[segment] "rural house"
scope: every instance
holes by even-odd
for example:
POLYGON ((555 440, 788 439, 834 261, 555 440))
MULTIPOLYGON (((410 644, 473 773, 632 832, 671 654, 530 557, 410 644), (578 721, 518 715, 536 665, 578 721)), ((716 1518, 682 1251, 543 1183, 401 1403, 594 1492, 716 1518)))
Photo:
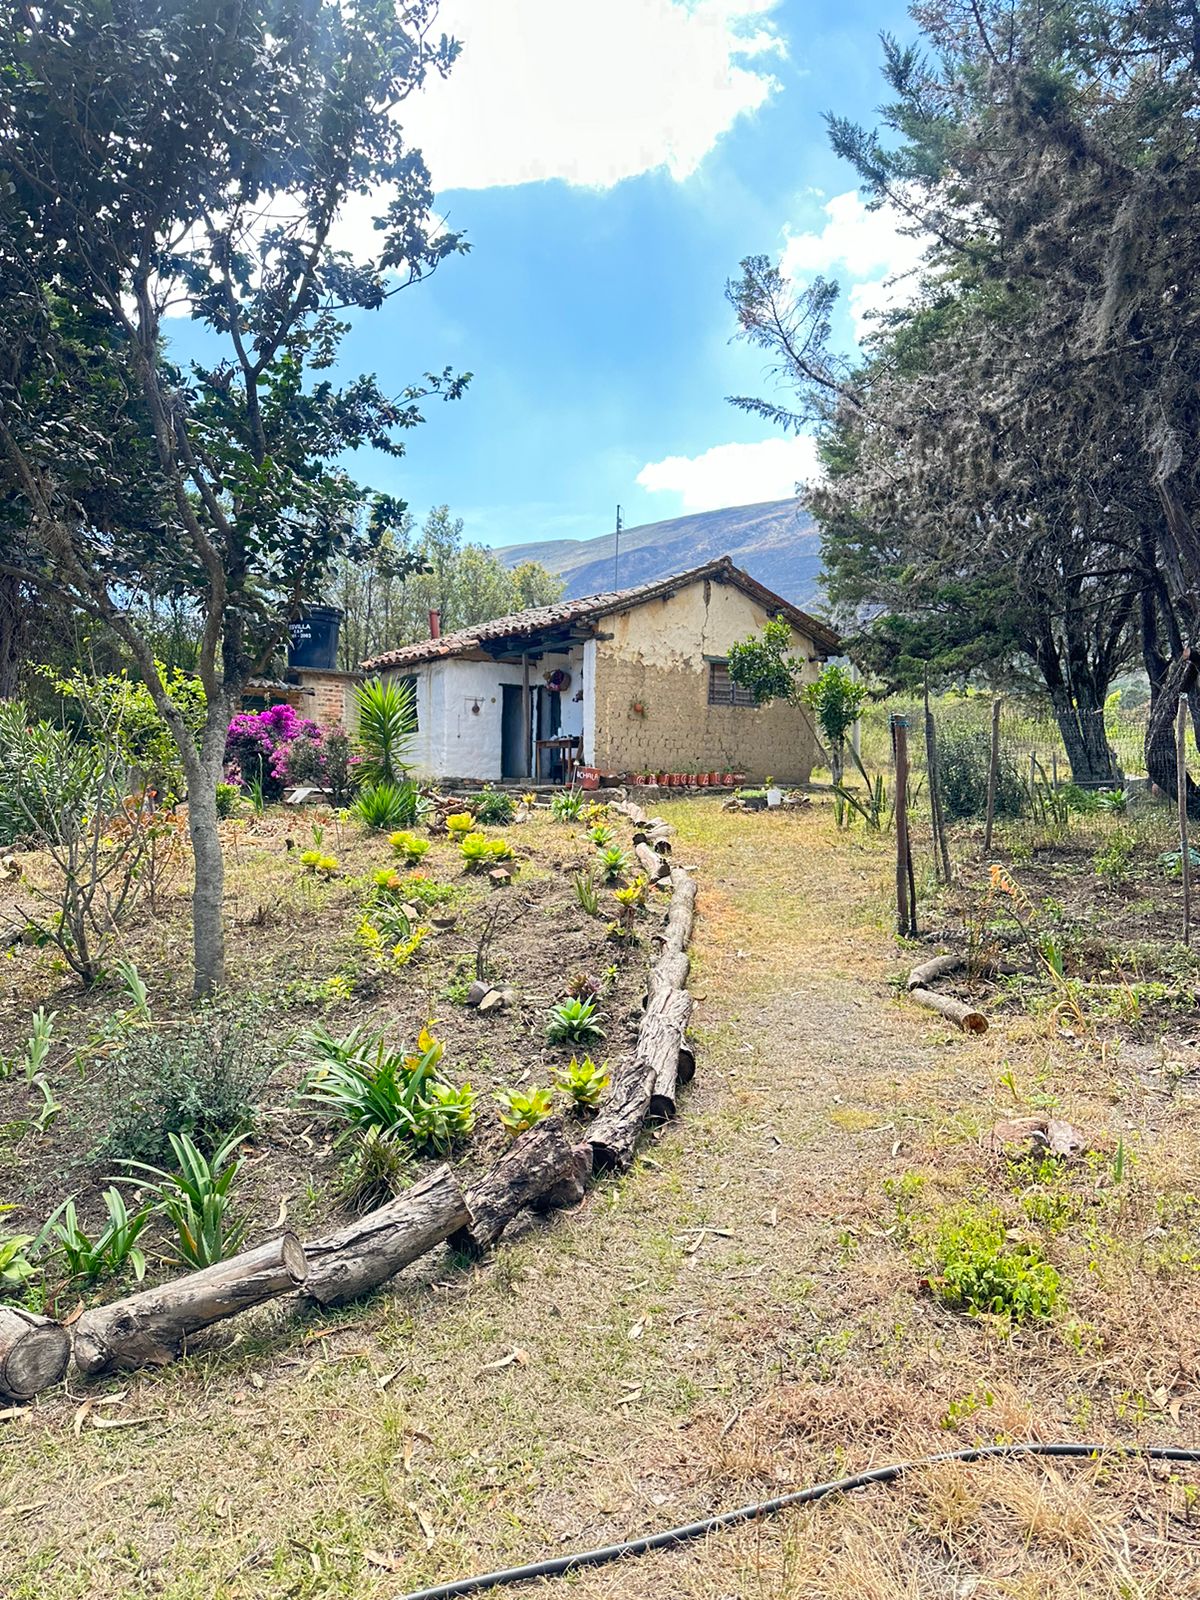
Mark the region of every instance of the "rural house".
POLYGON ((657 770, 731 770, 759 779, 768 773, 788 782, 806 782, 818 751, 810 719, 802 709, 781 703, 760 707, 728 678, 728 649, 777 615, 792 625, 794 652, 811 663, 813 675, 839 645, 832 630, 762 586, 724 556, 696 568, 627 589, 554 603, 441 635, 434 616, 431 637, 364 661, 364 671, 406 679, 414 686, 419 730, 415 766, 422 777, 494 780, 564 781, 580 763, 611 775, 657 770))

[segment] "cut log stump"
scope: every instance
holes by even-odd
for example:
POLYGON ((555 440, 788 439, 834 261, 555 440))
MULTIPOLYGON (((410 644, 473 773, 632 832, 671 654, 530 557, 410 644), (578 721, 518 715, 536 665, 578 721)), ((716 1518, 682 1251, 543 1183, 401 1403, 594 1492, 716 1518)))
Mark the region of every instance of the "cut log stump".
POLYGON ((451 1247, 477 1257, 493 1246, 509 1223, 528 1205, 550 1210, 551 1204, 574 1204, 582 1195, 591 1167, 589 1146, 582 1150, 573 1142, 562 1114, 552 1114, 518 1136, 502 1157, 467 1193, 468 1218, 450 1239, 451 1247))
POLYGON ((294 1233, 288 1232, 253 1249, 174 1281, 82 1313, 74 1327, 74 1357, 79 1370, 86 1375, 166 1364, 179 1357, 190 1335, 243 1310, 294 1290, 305 1278, 307 1264, 304 1250, 294 1233))
POLYGON ((471 1220, 467 1202, 449 1166, 442 1165, 392 1200, 335 1233, 305 1244, 308 1268, 303 1294, 323 1306, 339 1306, 374 1290, 471 1220))
POLYGON ((980 1034, 988 1032, 988 1022, 983 1013, 953 997, 940 994, 925 988, 917 987, 909 990, 909 998, 918 1004, 937 1013, 953 1022, 965 1032, 980 1034))
POLYGON ((71 1343, 67 1330, 53 1320, 18 1307, 0 1306, 0 1397, 15 1401, 25 1401, 62 1380, 69 1364, 71 1343))
POLYGON ((650 883, 665 887, 670 877, 670 866, 664 857, 660 855, 646 842, 635 843, 635 854, 640 867, 650 883))

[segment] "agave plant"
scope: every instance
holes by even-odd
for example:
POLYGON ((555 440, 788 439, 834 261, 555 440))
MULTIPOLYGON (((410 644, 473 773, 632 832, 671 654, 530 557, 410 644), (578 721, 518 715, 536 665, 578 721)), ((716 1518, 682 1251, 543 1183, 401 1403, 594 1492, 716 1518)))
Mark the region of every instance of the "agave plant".
POLYGON ((376 829, 400 829, 415 822, 420 811, 420 796, 415 784, 408 780, 396 781, 384 779, 363 786, 352 805, 355 815, 369 827, 376 829))
POLYGON ((360 773, 367 784, 398 783, 408 769, 417 732, 415 696, 410 685, 395 680, 370 679, 356 687, 355 696, 358 719, 358 738, 361 749, 360 773))

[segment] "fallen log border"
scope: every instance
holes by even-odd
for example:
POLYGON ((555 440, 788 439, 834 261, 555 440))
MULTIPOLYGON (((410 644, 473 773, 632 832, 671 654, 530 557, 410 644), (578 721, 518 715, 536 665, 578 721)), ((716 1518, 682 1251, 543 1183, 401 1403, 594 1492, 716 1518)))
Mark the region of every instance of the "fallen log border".
POLYGON ((525 1208, 543 1212, 580 1203, 594 1173, 628 1168, 647 1120, 673 1117, 678 1089, 693 1078, 696 1062, 686 1031, 693 1003, 686 984, 696 898, 696 880, 664 858, 669 828, 628 802, 612 806, 645 832, 640 847, 662 862, 660 884, 671 893, 658 953, 649 970, 644 1008, 634 1048, 618 1064, 607 1101, 594 1121, 573 1141, 564 1118, 557 1114, 528 1129, 463 1196, 449 1169, 443 1166, 356 1223, 305 1244, 288 1232, 215 1266, 87 1310, 70 1326, 14 1308, 4 1331, 11 1344, 36 1339, 46 1354, 10 1378, 9 1397, 27 1402, 66 1376, 68 1339, 77 1372, 85 1378, 170 1362, 186 1351, 190 1335, 253 1306, 290 1293, 295 1303, 340 1305, 375 1290, 443 1240, 474 1257, 493 1247, 510 1221, 525 1208), (348 1257, 360 1241, 365 1260, 355 1264, 348 1257))

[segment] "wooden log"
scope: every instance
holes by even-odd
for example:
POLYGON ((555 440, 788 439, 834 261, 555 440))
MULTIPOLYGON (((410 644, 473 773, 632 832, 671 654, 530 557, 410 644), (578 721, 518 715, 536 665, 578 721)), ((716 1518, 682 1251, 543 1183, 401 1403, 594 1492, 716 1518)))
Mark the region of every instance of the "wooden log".
POLYGON ((693 1003, 686 991, 663 990, 648 1005, 641 1024, 635 1049, 620 1065, 614 1079, 609 1101, 586 1135, 593 1152, 593 1165, 597 1170, 622 1169, 629 1164, 640 1129, 648 1114, 668 1117, 674 1113, 675 1093, 682 1063, 684 1082, 694 1074, 694 1058, 683 1038, 693 1003))
POLYGON ((547 1117, 517 1137, 502 1157, 467 1193, 468 1218, 450 1237, 451 1247, 477 1257, 493 1245, 511 1220, 524 1208, 534 1204, 551 1193, 573 1195, 577 1188, 582 1198, 582 1184, 578 1179, 586 1158, 578 1154, 561 1113, 547 1117))
POLYGON ((408 1190, 335 1233, 305 1244, 309 1267, 303 1294, 323 1306, 339 1306, 370 1292, 470 1222, 470 1211, 458 1182, 448 1165, 442 1165, 423 1177, 408 1190))
POLYGON ((671 990, 685 989, 690 968, 690 957, 686 951, 665 951, 651 967, 648 975, 647 988, 643 997, 643 1011, 657 994, 671 990))
POLYGON ((909 998, 918 1004, 939 1014, 953 1022, 965 1032, 981 1034, 989 1030, 986 1017, 979 1011, 953 997, 942 995, 925 988, 918 987, 908 990, 909 998))
POLYGON ((695 1071, 694 1057, 686 1042, 685 1035, 692 1008, 691 996, 684 990, 665 993, 648 1007, 639 1035, 638 1053, 653 1070, 653 1082, 647 1115, 666 1121, 675 1115, 677 1087, 680 1081, 689 1082, 695 1071))
POLYGON ((40 1391, 60 1382, 65 1375, 70 1359, 71 1340, 67 1330, 54 1320, 15 1306, 0 1306, 0 1397, 19 1402, 29 1400, 40 1391))
POLYGON ((670 867, 667 861, 653 850, 648 843, 635 843, 635 855, 643 872, 651 884, 664 886, 670 877, 670 867))
POLYGON ((636 1140, 647 1115, 654 1088, 654 1071, 648 1068, 637 1051, 622 1059, 614 1075, 609 1101, 588 1130, 586 1136, 592 1151, 594 1170, 624 1169, 630 1162, 636 1140))
POLYGON ((685 952, 690 941, 696 900, 696 881, 680 869, 671 869, 672 896, 663 941, 663 952, 685 952))
POLYGON ((947 954, 933 957, 913 968, 908 975, 907 984, 908 989, 923 987, 943 976, 953 973, 963 967, 965 962, 961 955, 947 954))
POLYGON ((304 1281, 307 1265, 304 1249, 293 1232, 286 1233, 235 1257, 119 1301, 83 1312, 74 1326, 74 1359, 84 1375, 170 1363, 182 1352, 190 1335, 239 1312, 291 1291, 304 1281))
POLYGON ((533 1209, 542 1212, 574 1206, 583 1200, 592 1171, 592 1148, 585 1140, 572 1146, 572 1163, 561 1179, 532 1202, 533 1209))

